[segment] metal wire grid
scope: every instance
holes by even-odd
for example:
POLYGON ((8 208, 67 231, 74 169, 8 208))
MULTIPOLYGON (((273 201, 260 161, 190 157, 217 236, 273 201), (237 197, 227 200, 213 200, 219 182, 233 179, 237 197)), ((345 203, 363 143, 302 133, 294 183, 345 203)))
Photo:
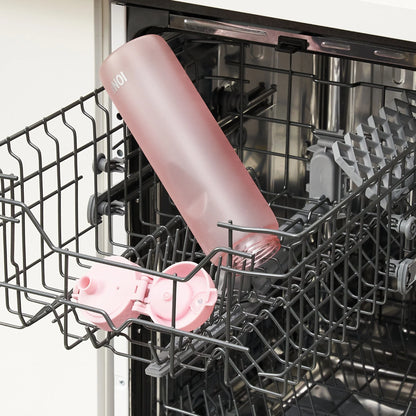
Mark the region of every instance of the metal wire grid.
MULTIPOLYGON (((413 185, 395 201, 391 194, 414 176, 414 168, 397 181, 391 181, 391 172, 415 152, 413 144, 406 151, 334 207, 324 201, 308 201, 325 209, 316 215, 312 211, 285 206, 283 200, 307 202, 305 198, 291 195, 286 185, 280 195, 264 190, 276 212, 301 214, 303 231, 297 233, 296 222, 281 217, 282 231, 278 231, 287 263, 278 273, 251 269, 249 257, 245 259, 246 269, 232 269, 232 258, 241 254, 224 248, 224 262, 218 269, 209 265, 209 258, 202 255, 193 237, 180 218, 171 214, 165 215, 169 220, 163 227, 141 216, 140 221, 155 231, 151 234, 132 234, 138 242, 134 247, 113 238, 114 225, 122 226, 127 234, 131 233, 126 214, 118 221, 110 213, 129 212, 129 204, 143 204, 145 190, 159 186, 157 178, 144 163, 140 151, 128 152, 129 137, 122 122, 111 128, 111 115, 104 105, 103 93, 100 89, 18 133, 0 142, 1 160, 12 160, 15 169, 0 173, 2 243, 4 279, 0 284, 7 314, 1 324, 21 329, 52 313, 64 337, 65 347, 71 348, 88 339, 96 347, 109 347, 116 353, 149 364, 149 373, 161 377, 178 377, 189 370, 205 375, 215 362, 230 386, 243 383, 246 390, 279 400, 324 358, 330 354, 333 345, 344 342, 347 331, 357 329, 361 320, 386 304, 389 294, 397 294, 397 286, 389 272, 390 258, 413 257, 415 244, 392 232, 392 214, 410 215, 415 211, 413 185), (79 309, 89 308, 70 302, 71 282, 97 260, 95 253, 110 254, 99 243, 98 229, 104 227, 111 246, 157 276, 161 266, 187 259, 200 261, 199 267, 207 267, 220 290, 218 305, 209 321, 191 335, 141 319, 131 320, 102 339, 97 336, 96 329, 80 318, 79 309), (110 165, 118 162, 109 157, 103 173, 98 170, 99 145, 110 155, 119 148, 125 150, 124 171, 110 174, 110 165), (115 349, 111 341, 116 337, 121 337, 148 350, 146 356, 137 356, 115 349), (151 330, 149 343, 136 342, 132 335, 122 331, 132 322, 151 330), (381 180, 390 174, 390 187, 370 202, 363 195, 367 186, 377 186, 381 191, 381 180), (91 193, 94 208, 90 223, 86 222, 87 201, 91 193), (100 132, 96 121, 96 110, 103 115, 105 128, 100 132), (103 175, 107 190, 101 195, 98 190, 99 175, 103 175), (115 175, 121 175, 121 185, 117 188, 112 183, 115 175), (388 199, 388 210, 382 209, 379 201, 388 199), (115 192, 123 203, 114 205, 115 192), (97 206, 104 202, 105 206, 99 215, 97 206), (76 125, 74 112, 83 119, 76 125), (165 334, 162 344, 158 340, 158 333, 165 334), (63 212, 69 206, 72 210, 69 215, 63 212), (52 188, 46 189, 48 180, 52 182, 52 188)), ((251 119, 287 125, 287 135, 291 125, 313 130, 311 125, 290 120, 290 110, 286 120, 271 119, 263 115, 239 113, 239 120, 251 119)), ((292 77, 305 77, 319 83, 329 83, 292 70, 275 69, 292 77)), ((286 136, 286 152, 272 155, 285 158, 286 164, 300 158, 291 154, 286 136)), ((365 84, 382 92, 384 99, 387 91, 402 92, 397 88, 365 84)), ((243 86, 244 52, 240 52, 240 73, 243 86)), ((230 230, 230 243, 233 230, 242 230, 235 224, 221 224, 230 230)), ((361 86, 332 82, 334 87, 356 88, 361 86)), ((155 203, 156 217, 163 215, 155 203)), ((108 318, 105 311, 93 310, 108 318)), ((249 149, 261 153, 265 150, 249 149)))
POLYGON ((163 381, 164 388, 161 402, 162 414, 201 415, 265 415, 306 416, 341 415, 352 414, 361 416, 376 414, 382 416, 392 415, 409 416, 416 411, 416 374, 414 349, 415 337, 402 332, 396 325, 381 325, 370 319, 363 327, 359 335, 349 331, 343 344, 335 344, 330 356, 319 361, 314 369, 307 372, 298 385, 291 387, 283 399, 273 399, 265 393, 255 392, 242 383, 230 387, 225 385, 217 371, 203 376, 195 376, 191 379, 184 377, 176 379, 175 383, 180 385, 181 396, 174 396, 172 391, 178 391, 169 384, 173 382, 167 376, 163 381))
POLYGON ((371 414, 386 415, 412 415, 416 410, 415 357, 411 350, 414 344, 414 337, 402 333, 397 327, 387 326, 382 326, 372 322, 371 326, 366 325, 360 335, 352 340, 348 338, 344 344, 338 344, 330 362, 321 361, 313 372, 307 375, 307 380, 304 386, 294 394, 294 398, 286 406, 285 415, 306 415, 345 414, 353 412, 359 415, 371 414))
MULTIPOLYGON (((233 342, 241 346, 250 346, 250 351, 228 351, 206 343, 181 342, 175 345, 176 354, 161 352, 157 360, 149 368, 149 374, 159 376, 168 375, 177 377, 190 368, 196 371, 205 372, 213 362, 219 361, 226 380, 232 386, 242 383, 253 392, 277 398, 285 396, 292 386, 297 385, 308 371, 312 371, 319 360, 330 355, 333 345, 344 342, 348 331, 358 331, 361 321, 376 313, 378 307, 387 303, 388 293, 396 290, 388 271, 389 250, 395 251, 394 237, 380 244, 386 236, 380 236, 387 229, 386 223, 390 214, 373 209, 388 195, 383 194, 369 205, 359 190, 334 208, 298 236, 298 242, 282 248, 292 260, 287 273, 279 275, 250 270, 238 271, 228 266, 221 266, 220 270, 229 274, 224 290, 228 298, 219 302, 227 302, 229 306, 223 315, 224 325, 218 320, 202 329, 206 336, 233 342), (273 281, 267 293, 262 294, 261 290, 244 292, 240 288, 244 285, 241 275, 253 280, 268 279, 273 281)), ((386 171, 380 171, 379 177, 372 178, 375 184, 386 171)), ((280 236, 295 237, 287 233, 281 232, 280 236)))
MULTIPOLYGON (((89 95, 0 142, 2 169, 0 173, 1 189, 1 206, 2 252, 1 265, 4 276, 3 284, 6 307, 18 318, 13 322, 4 321, 3 324, 20 328, 29 325, 35 313, 37 306, 48 305, 54 297, 63 295, 68 278, 73 280, 64 269, 64 254, 69 248, 77 258, 77 264, 81 267, 83 254, 102 251, 96 242, 99 238, 88 238, 82 246, 86 236, 98 236, 98 228, 89 224, 83 219, 86 213, 85 192, 93 192, 98 195, 97 182, 91 169, 85 170, 85 164, 91 166, 97 151, 97 145, 108 137, 108 133, 103 134, 97 130, 95 106, 108 113, 98 100, 103 90, 98 90, 89 95), (14 306, 9 308, 14 297, 14 306), (84 245, 91 245, 90 250, 84 245)), ((112 134, 122 128, 121 124, 108 132, 112 134)))
MULTIPOLYGON (((233 293, 233 296, 221 296, 216 313, 207 324, 193 336, 179 337, 178 343, 173 336, 170 345, 161 346, 151 342, 148 346, 154 356, 145 362, 168 366, 169 374, 176 376, 186 369, 206 371, 209 361, 227 356, 227 349, 236 350, 241 356, 234 359, 228 355, 225 366, 229 365, 228 374, 234 374, 231 384, 240 379, 253 388, 249 375, 254 369, 265 381, 283 381, 285 386, 297 384, 305 372, 314 368, 318 357, 329 355, 332 343, 343 342, 346 330, 357 329, 362 315, 374 314, 376 306, 386 303, 388 291, 395 292, 394 285, 389 285, 388 260, 390 252, 404 251, 400 237, 393 234, 388 226, 388 219, 394 211, 380 211, 379 200, 390 196, 382 194, 377 200, 368 203, 359 189, 298 235, 280 232, 289 261, 288 272, 280 275, 249 270, 243 271, 224 266, 211 271, 219 285, 222 273, 229 273, 221 293, 233 293), (273 281, 270 292, 243 291, 245 275, 248 280, 268 279, 273 281), (265 333, 275 332, 274 340, 266 339, 261 328, 265 321, 269 327, 265 333), (383 232, 391 242, 379 245, 383 232), (258 352, 250 351, 244 345, 257 345, 258 352), (285 246, 284 240, 290 236, 291 245, 285 246), (162 357, 169 351, 170 359, 162 357), (342 330, 334 337, 336 329, 342 330), (243 339, 249 335, 254 339, 243 339), (262 371, 262 365, 269 370, 262 371), (225 326, 219 323, 225 320, 225 326)), ((95 346, 110 345, 111 338, 120 334, 120 330, 110 334, 103 342, 94 337, 95 330, 73 313, 77 321, 87 328, 85 336, 71 334, 68 329, 68 314, 80 307, 68 302, 70 276, 68 270, 71 257, 93 261, 93 257, 75 254, 53 245, 28 207, 13 200, 8 202, 3 201, 3 229, 8 224, 14 241, 14 232, 19 220, 24 227, 30 219, 35 225, 42 238, 51 249, 39 261, 43 262, 54 253, 58 254, 61 271, 65 282, 63 290, 44 292, 37 290, 26 281, 25 272, 36 265, 31 263, 26 269, 11 276, 9 282, 2 284, 6 293, 6 305, 10 303, 9 294, 17 296, 17 310, 9 310, 19 316, 22 326, 29 325, 52 311, 66 339, 66 347, 71 348, 89 337, 95 346), (22 310, 22 294, 27 301, 45 305, 35 315, 29 315, 22 310), (5 206, 10 203, 10 216, 6 216, 5 206), (63 314, 57 311, 60 305, 65 305, 63 314), (64 297, 52 302, 54 298, 63 293, 64 297), (17 205, 22 211, 13 210, 17 205), (9 283, 15 279, 16 285, 9 283)), ((168 261, 198 256, 195 252, 196 244, 188 230, 180 227, 181 221, 177 217, 173 222, 174 233, 169 233, 170 226, 163 227, 157 234, 146 239, 134 251, 144 251, 148 269, 156 269, 161 261, 166 265, 168 261), (163 243, 156 242, 164 232, 168 234, 163 243)), ((5 186, 6 179, 12 184, 18 178, 3 174, 2 189, 15 195, 14 186, 5 186)), ((390 205, 399 209, 412 193, 410 188, 409 193, 390 205)), ((138 319, 138 323, 154 330, 162 330, 160 326, 138 319)), ((414 151, 412 147, 394 162, 400 164, 414 151)), ((368 186, 375 184, 393 165, 380 172, 368 186)), ((182 332, 164 328, 162 332, 184 336, 182 332)), ((402 185, 399 180, 390 190, 389 194, 402 185)), ((278 396, 286 394, 286 389, 278 391, 278 396)), ((233 230, 236 226, 223 224, 233 230)), ((406 252, 413 254, 411 247, 406 252)))

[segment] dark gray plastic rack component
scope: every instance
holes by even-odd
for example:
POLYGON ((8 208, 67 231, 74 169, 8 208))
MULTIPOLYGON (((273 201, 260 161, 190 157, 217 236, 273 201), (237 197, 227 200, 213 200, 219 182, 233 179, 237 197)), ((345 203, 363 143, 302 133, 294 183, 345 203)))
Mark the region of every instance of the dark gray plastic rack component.
POLYGON ((412 216, 405 218, 401 215, 391 215, 391 225, 392 229, 404 235, 407 240, 413 240, 416 236, 416 217, 412 216))
POLYGON ((391 276, 397 279, 397 286, 398 290, 402 295, 406 295, 411 290, 413 286, 416 282, 416 259, 405 259, 400 261, 396 260, 391 260, 390 262, 391 276))
POLYGON ((331 202, 340 200, 341 188, 339 169, 335 163, 332 148, 333 142, 343 137, 339 135, 328 135, 328 132, 315 132, 314 136, 317 138, 317 144, 310 146, 307 150, 313 154, 309 164, 310 180, 308 186, 308 190, 310 198, 320 198, 324 195, 331 202))
MULTIPOLYGON (((411 115, 415 108, 408 102, 395 99, 396 110, 386 107, 380 108, 379 117, 371 116, 368 120, 368 125, 363 123, 358 126, 356 134, 348 133, 344 136, 344 140, 334 142, 332 146, 335 161, 356 186, 362 186, 365 181, 372 178, 377 171, 385 167, 387 163, 405 151, 409 143, 413 141, 416 136, 416 129, 414 120, 411 115)), ((406 158, 404 166, 398 164, 391 174, 387 174, 382 177, 380 182, 367 187, 365 194, 369 199, 374 199, 402 177, 406 172, 414 167, 414 158, 406 158)), ((391 196, 394 201, 408 190, 406 186, 395 189, 391 196)), ((389 202, 387 198, 381 201, 382 208, 386 209, 389 202)))
POLYGON ((96 157, 96 159, 93 165, 93 169, 94 173, 99 174, 103 172, 118 172, 123 173, 125 170, 124 163, 124 159, 120 158, 112 158, 109 160, 103 153, 99 153, 96 157))

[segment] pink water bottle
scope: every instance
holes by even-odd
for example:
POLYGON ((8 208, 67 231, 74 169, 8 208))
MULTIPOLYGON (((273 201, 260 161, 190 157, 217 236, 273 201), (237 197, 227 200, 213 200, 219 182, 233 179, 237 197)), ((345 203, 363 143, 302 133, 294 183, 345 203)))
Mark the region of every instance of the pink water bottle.
MULTIPOLYGON (((110 97, 204 252, 208 255, 215 247, 228 247, 228 230, 217 226, 218 222, 232 221, 235 225, 278 230, 278 223, 271 209, 247 171, 169 46, 161 36, 147 35, 128 42, 110 55, 103 63, 100 70, 101 80, 110 97)), ((234 249, 255 254, 255 266, 259 265, 277 252, 280 247, 279 239, 273 234, 233 232, 234 249)), ((215 265, 219 259, 218 254, 212 260, 215 265)))

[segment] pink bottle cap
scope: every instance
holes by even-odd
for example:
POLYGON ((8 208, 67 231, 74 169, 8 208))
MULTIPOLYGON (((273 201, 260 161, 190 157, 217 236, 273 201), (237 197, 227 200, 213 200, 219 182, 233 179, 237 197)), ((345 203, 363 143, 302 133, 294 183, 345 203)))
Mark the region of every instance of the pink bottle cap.
MULTIPOLYGON (((134 296, 135 290, 138 284, 145 275, 141 273, 115 266, 108 265, 100 263, 95 263, 88 272, 88 273, 79 279, 74 288, 72 298, 79 303, 104 310, 109 316, 115 326, 118 327, 129 318, 134 318, 138 316, 137 312, 132 310, 135 301, 134 296)), ((85 319, 100 328, 109 331, 111 330, 103 315, 85 310, 81 310, 81 313, 85 319)), ((136 265, 122 257, 112 256, 107 259, 122 264, 136 265)))
MULTIPOLYGON (((217 291, 213 282, 210 276, 205 270, 201 269, 188 282, 178 282, 176 292, 175 327, 184 330, 189 331, 197 328, 208 319, 211 314, 217 299, 217 291)), ((172 280, 159 277, 155 277, 149 294, 148 313, 153 321, 171 327, 172 319, 173 285, 172 280)), ((184 261, 176 263, 167 268, 164 273, 181 277, 186 277, 198 264, 184 261)))
MULTIPOLYGON (((157 277, 136 271, 99 263, 95 263, 85 276, 81 277, 76 284, 73 291, 72 300, 79 303, 100 309, 106 312, 112 321, 115 327, 120 327, 128 318, 135 318, 142 314, 149 315, 153 321, 171 327, 172 319, 173 281, 162 277, 157 277)), ((217 298, 217 291, 209 274, 204 270, 200 270, 188 282, 177 282, 175 328, 190 331, 196 329, 210 317, 217 298)), ((184 277, 190 273, 198 264, 191 262, 179 262, 167 268, 164 272, 168 274, 184 277)), ((81 309, 81 314, 90 322, 102 329, 110 331, 110 327, 102 314, 81 309)), ((108 259, 123 264, 138 266, 122 257, 112 256, 108 259)))

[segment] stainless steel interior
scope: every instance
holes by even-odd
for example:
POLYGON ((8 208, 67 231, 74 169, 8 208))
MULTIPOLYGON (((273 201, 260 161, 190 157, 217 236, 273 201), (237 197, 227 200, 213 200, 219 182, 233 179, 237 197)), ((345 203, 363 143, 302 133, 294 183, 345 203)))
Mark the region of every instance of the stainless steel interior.
MULTIPOLYGON (((165 37, 278 218, 282 247, 275 257, 255 271, 248 260, 230 247, 223 252, 223 262, 218 268, 210 264, 210 253, 203 253, 124 123, 113 116, 102 87, 0 142, 0 160, 9 160, 12 171, 0 171, 0 266, 5 277, 1 280, 1 324, 21 329, 49 318, 63 335, 68 350, 88 341, 96 348, 107 348, 131 361, 131 415, 352 415, 411 415, 416 413, 415 323, 416 232, 415 167, 416 139, 416 91, 415 53, 407 48, 342 39, 238 22, 212 19, 198 14, 172 12, 148 5, 143 9, 130 6, 128 32, 130 38, 153 32, 165 37), (152 276, 179 260, 193 260, 210 273, 220 293, 213 315, 199 330, 189 333, 155 323, 141 316, 115 328, 105 311, 89 308, 105 317, 112 328, 104 337, 78 312, 89 307, 71 301, 72 283, 94 264, 105 262, 122 268, 127 266, 99 258, 114 253, 127 257, 152 276), (62 217, 62 205, 72 208, 69 217, 62 217), (128 350, 118 347, 118 338, 128 342, 128 350), (97 181, 107 185, 105 193, 98 190, 97 181), (43 156, 51 145, 55 156, 43 156), (97 230, 107 236, 104 244, 97 230), (104 119, 103 130, 95 121, 104 119), (236 258, 243 267, 233 267, 236 258), (48 176, 53 187, 46 186, 48 176)), ((223 222, 230 231, 257 231, 223 222)))
MULTIPOLYGON (((355 60, 338 48, 336 56, 299 51, 290 54, 275 47, 275 38, 257 44, 258 28, 172 15, 169 27, 182 31, 167 32, 166 36, 177 48, 179 59, 186 56, 183 63, 203 95, 229 139, 275 209, 283 229, 299 232, 308 225, 296 226, 297 220, 306 218, 310 209, 322 195, 322 190, 334 189, 325 194, 331 208, 357 188, 343 173, 333 171, 336 178, 326 177, 331 171, 313 165, 311 150, 321 137, 356 132, 357 127, 396 99, 402 99, 405 91, 413 91, 416 85, 415 70, 355 60), (208 54, 204 57, 201 51, 204 44, 208 54)), ((402 320, 395 321, 394 336, 390 332, 389 305, 383 290, 367 298, 367 305, 351 306, 352 320, 340 326, 342 333, 328 332, 330 338, 309 348, 299 347, 309 352, 303 356, 303 364, 292 357, 289 372, 279 372, 271 362, 269 371, 264 369, 264 356, 283 358, 285 346, 272 324, 256 323, 250 331, 237 311, 230 324, 240 332, 239 341, 253 351, 259 348, 263 355, 253 354, 250 359, 232 357, 242 363, 217 368, 203 360, 204 355, 216 356, 208 346, 195 342, 191 350, 178 351, 173 362, 164 351, 159 355, 160 363, 152 363, 144 372, 158 378, 161 391, 158 402, 160 414, 267 415, 322 415, 331 414, 384 415, 409 415, 414 411, 415 389, 414 362, 405 345, 414 343, 413 318, 395 308, 395 314, 402 313, 402 320), (403 330, 407 337, 397 344, 391 340, 403 330), (396 367, 391 367, 388 357, 401 356, 396 367), (255 369, 257 358, 260 366, 256 378, 247 368, 255 369), (369 321, 378 329, 373 334, 369 321), (374 319, 383 322, 378 327, 374 319), (358 338, 353 332, 359 329, 358 338)), ((220 339, 224 331, 218 323, 207 327, 207 332, 220 339)), ((296 319, 296 314, 290 317, 272 308, 275 320, 296 319)), ((268 315, 265 310, 244 306, 245 313, 268 315)), ((287 256, 296 255, 296 248, 290 248, 291 238, 286 236, 287 256)), ((295 332, 285 341, 297 343, 304 334, 295 332)), ((279 257, 281 274, 287 270, 288 264, 279 257)), ((253 282, 255 289, 254 300, 261 293, 260 284, 253 282)), ((371 274, 369 270, 356 264, 363 276, 371 274)), ((414 142, 416 132, 411 132, 409 141, 414 142)), ((326 330, 318 325, 310 332, 326 330)), ((297 311, 303 307, 298 304, 291 304, 297 311)), ((318 218, 329 208, 317 212, 318 218)), ((376 242, 376 250, 385 250, 376 242)), ((407 302, 401 306, 405 310, 410 306, 407 302)), ((409 254, 414 250, 406 243, 409 254)), ((241 283, 235 275, 235 285, 241 283)), ((406 296, 414 298, 414 291, 406 296)), ((343 217, 341 211, 335 217, 343 217)))

